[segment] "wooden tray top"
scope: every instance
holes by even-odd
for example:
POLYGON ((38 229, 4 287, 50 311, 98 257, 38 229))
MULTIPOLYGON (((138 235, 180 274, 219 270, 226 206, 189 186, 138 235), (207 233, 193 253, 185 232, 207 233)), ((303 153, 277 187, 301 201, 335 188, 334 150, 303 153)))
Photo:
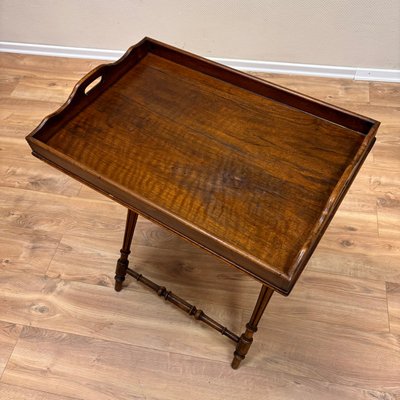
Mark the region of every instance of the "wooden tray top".
POLYGON ((223 259, 286 296, 293 287, 358 170, 373 144, 378 122, 332 106, 177 49, 146 37, 115 63, 100 66, 79 81, 65 105, 44 120, 27 138, 33 154, 142 215, 164 226, 223 259), (99 77, 100 82, 89 91, 88 86, 99 77))

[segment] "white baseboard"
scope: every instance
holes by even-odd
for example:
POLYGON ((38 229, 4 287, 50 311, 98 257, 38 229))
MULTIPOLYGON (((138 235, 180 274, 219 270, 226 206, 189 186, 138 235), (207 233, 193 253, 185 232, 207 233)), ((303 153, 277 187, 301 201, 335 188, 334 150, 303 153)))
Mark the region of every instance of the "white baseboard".
MULTIPOLYGON (((210 59, 233 68, 244 71, 285 74, 291 74, 321 77, 340 78, 346 78, 356 80, 391 82, 400 82, 400 70, 349 67, 279 62, 221 58, 210 57, 210 59)), ((115 60, 121 57, 125 51, 100 49, 58 46, 11 42, 0 42, 0 52, 5 52, 27 54, 48 56, 108 60, 115 60)))
POLYGON ((375 81, 390 82, 395 82, 400 83, 400 70, 381 69, 363 68, 358 68, 354 79, 357 80, 375 81))
POLYGON ((71 47, 48 45, 11 42, 0 42, 0 52, 4 52, 37 55, 62 57, 77 58, 90 59, 109 60, 113 61, 121 57, 124 53, 124 51, 86 48, 71 47))

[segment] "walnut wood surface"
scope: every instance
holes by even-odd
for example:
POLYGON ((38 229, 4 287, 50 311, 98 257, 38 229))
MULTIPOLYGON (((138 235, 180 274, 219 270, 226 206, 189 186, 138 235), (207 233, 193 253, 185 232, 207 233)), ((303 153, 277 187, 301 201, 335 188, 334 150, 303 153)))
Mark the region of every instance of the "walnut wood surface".
POLYGON ((372 144, 378 123, 374 121, 258 80, 146 38, 115 64, 98 67, 78 84, 66 105, 43 123, 27 138, 36 155, 145 216, 167 227, 200 246, 212 252, 283 294, 289 293, 323 233, 372 144), (97 77, 102 77, 102 82, 85 96, 85 88, 97 77))

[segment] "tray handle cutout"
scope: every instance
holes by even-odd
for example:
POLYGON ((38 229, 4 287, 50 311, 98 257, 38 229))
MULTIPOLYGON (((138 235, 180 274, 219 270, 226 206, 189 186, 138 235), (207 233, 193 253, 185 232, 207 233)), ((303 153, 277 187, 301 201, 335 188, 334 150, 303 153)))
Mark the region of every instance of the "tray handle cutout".
POLYGON ((88 95, 96 86, 100 84, 103 78, 102 76, 98 76, 98 77, 88 84, 84 89, 85 96, 86 95, 88 95))

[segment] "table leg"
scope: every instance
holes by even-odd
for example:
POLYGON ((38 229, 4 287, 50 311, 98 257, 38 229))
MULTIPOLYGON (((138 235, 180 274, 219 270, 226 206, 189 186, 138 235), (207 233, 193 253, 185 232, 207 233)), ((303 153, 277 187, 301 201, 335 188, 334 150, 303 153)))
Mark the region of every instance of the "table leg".
POLYGON ((245 332, 241 335, 236 347, 233 360, 231 365, 233 369, 237 369, 242 361, 245 357, 253 341, 253 335, 257 330, 257 326, 270 299, 274 291, 270 288, 263 284, 256 304, 249 322, 246 324, 246 328, 245 332))
POLYGON ((135 228, 138 216, 138 214, 132 210, 128 209, 125 231, 122 249, 120 250, 121 256, 117 262, 115 280, 115 290, 119 292, 122 288, 122 284, 125 279, 126 274, 129 263, 128 257, 130 253, 130 249, 135 228))

